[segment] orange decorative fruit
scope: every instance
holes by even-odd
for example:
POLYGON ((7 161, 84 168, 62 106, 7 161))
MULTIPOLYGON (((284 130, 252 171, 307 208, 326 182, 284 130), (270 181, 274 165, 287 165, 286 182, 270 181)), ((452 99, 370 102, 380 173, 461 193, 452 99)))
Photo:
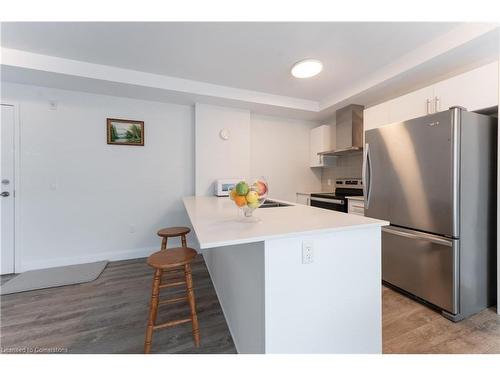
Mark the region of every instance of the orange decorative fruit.
POLYGON ((230 195, 229 193, 230 199, 234 201, 236 196, 237 196, 237 193, 235 189, 234 188, 230 190, 230 195))
POLYGON ((245 196, 236 195, 234 198, 234 201, 238 207, 241 207, 246 205, 247 203, 245 196))

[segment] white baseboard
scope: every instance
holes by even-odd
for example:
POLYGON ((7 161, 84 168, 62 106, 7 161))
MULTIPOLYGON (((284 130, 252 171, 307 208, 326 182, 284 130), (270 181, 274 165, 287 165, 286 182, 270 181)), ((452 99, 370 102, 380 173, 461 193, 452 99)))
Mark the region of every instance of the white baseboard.
POLYGON ((21 265, 20 269, 16 269, 16 273, 19 273, 31 270, 48 268, 62 266, 80 264, 105 260, 114 261, 132 259, 147 257, 159 249, 158 247, 153 246, 146 248, 128 249, 119 251, 107 252, 69 257, 54 258, 50 259, 33 261, 23 261, 21 265))

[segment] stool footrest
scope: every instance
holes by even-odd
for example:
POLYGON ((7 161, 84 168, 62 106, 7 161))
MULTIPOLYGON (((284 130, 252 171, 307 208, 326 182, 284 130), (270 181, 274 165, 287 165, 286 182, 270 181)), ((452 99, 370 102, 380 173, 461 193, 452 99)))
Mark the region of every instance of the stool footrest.
POLYGON ((176 281, 174 282, 173 282, 162 284, 158 287, 160 288, 164 288, 173 287, 183 285, 187 284, 186 283, 186 281, 176 281))
POLYGON ((168 299, 168 300, 161 301, 160 300, 159 305, 170 304, 188 300, 188 297, 186 296, 182 296, 182 297, 168 299))
POLYGON ((192 320, 192 318, 184 318, 186 319, 181 319, 172 321, 157 325, 153 326, 153 330, 155 330, 170 327, 185 323, 193 321, 192 320))

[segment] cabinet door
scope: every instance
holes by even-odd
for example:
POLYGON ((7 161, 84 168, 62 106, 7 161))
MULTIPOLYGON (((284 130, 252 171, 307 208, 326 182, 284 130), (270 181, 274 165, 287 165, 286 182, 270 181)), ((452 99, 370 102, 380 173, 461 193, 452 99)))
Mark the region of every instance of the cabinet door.
POLYGON ((385 125, 389 123, 389 110, 388 101, 365 109, 363 115, 363 122, 365 131, 385 125))
POLYGON ((348 207, 348 213, 357 215, 364 216, 364 201, 357 200, 353 199, 349 199, 348 202, 349 202, 348 207))
POLYGON ((441 111, 446 110, 453 106, 460 106, 465 107, 468 111, 472 111, 492 107, 498 105, 498 62, 495 62, 440 82, 435 85, 434 94, 437 100, 436 110, 441 111))
POLYGON ((389 102, 389 123, 401 122, 426 115, 432 112, 432 102, 434 91, 432 86, 429 86, 394 99, 389 102))
POLYGON ((310 196, 309 194, 297 193, 296 196, 296 201, 298 204, 309 205, 310 201, 309 200, 310 196))
POLYGON ((319 155, 318 156, 318 152, 328 151, 330 148, 330 126, 326 125, 322 125, 312 129, 310 133, 310 167, 321 167, 325 165, 323 156, 319 155))

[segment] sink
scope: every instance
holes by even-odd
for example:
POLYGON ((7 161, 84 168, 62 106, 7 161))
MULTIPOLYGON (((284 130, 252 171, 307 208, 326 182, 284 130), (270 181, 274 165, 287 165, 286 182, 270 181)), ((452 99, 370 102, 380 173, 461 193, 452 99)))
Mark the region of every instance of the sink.
POLYGON ((261 204, 260 208, 270 208, 283 207, 287 207, 292 205, 284 203, 283 203, 275 201, 268 199, 266 199, 262 205, 261 204))

